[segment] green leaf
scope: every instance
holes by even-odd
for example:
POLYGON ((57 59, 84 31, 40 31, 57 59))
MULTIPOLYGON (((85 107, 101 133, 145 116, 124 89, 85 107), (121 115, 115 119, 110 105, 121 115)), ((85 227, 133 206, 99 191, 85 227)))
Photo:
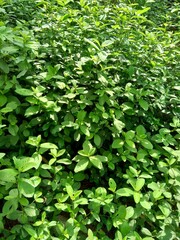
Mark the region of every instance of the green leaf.
POLYGON ((138 136, 144 136, 142 135, 146 134, 146 128, 145 130, 144 126, 140 125, 139 124, 137 128, 136 126, 136 131, 138 136))
POLYGON ((8 98, 4 95, 0 94, 0 107, 2 107, 5 103, 6 105, 7 99, 8 98))
POLYGON ((138 192, 134 192, 133 194, 134 200, 136 204, 140 202, 141 194, 138 192))
POLYGON ((40 144, 40 147, 46 149, 58 149, 58 148, 55 144, 47 142, 45 143, 40 144))
POLYGON ((42 158, 39 154, 40 157, 39 158, 37 157, 31 158, 33 157, 21 157, 19 158, 13 157, 14 162, 15 166, 18 170, 20 172, 24 172, 28 171, 28 170, 33 168, 38 169, 40 165, 42 158))
POLYGON ((109 46, 113 44, 115 42, 112 40, 105 40, 101 45, 103 48, 109 46))
POLYGON ((153 149, 153 146, 149 140, 145 139, 144 138, 141 142, 141 145, 145 148, 151 150, 153 149))
POLYGON ((143 108, 146 112, 148 110, 149 106, 148 102, 142 99, 141 100, 140 98, 139 103, 142 109, 143 108))
POLYGON ((117 191, 116 190, 116 186, 117 188, 116 181, 115 183, 114 179, 110 178, 109 181, 109 188, 107 188, 113 192, 117 191))
POLYGON ((1 59, 0 60, 0 68, 4 73, 8 74, 9 72, 9 67, 7 63, 1 59))
POLYGON ((85 159, 81 159, 77 164, 75 167, 74 172, 75 170, 75 173, 82 171, 84 171, 87 167, 89 163, 89 159, 87 158, 83 158, 85 159))
POLYGON ((82 132, 83 133, 87 136, 90 137, 90 132, 88 127, 84 125, 80 126, 80 129, 82 132))
POLYGON ((117 119, 114 119, 114 124, 115 128, 120 132, 118 133, 121 133, 123 128, 125 127, 125 124, 121 121, 117 119))
POLYGON ((22 96, 30 96, 34 94, 32 90, 27 89, 23 88, 17 88, 15 91, 16 93, 22 96))
POLYGON ((4 153, 0 153, 0 159, 1 159, 7 154, 4 153))
POLYGON ((84 37, 84 41, 88 43, 97 50, 100 50, 98 46, 93 42, 89 39, 85 38, 84 37))
POLYGON ((126 144, 127 143, 129 147, 133 148, 137 148, 136 147, 133 141, 129 140, 126 140, 126 144))
POLYGON ((27 117, 37 114, 39 111, 39 106, 30 106, 30 107, 26 109, 25 114, 26 118, 27 117))
POLYGON ((16 178, 14 178, 18 175, 18 171, 14 169, 9 168, 5 168, 7 169, 0 170, 0 183, 1 181, 4 182, 10 182, 14 183, 16 182, 16 178))
POLYGON ((136 191, 140 191, 144 185, 145 183, 145 179, 139 178, 139 180, 138 178, 136 182, 135 189, 136 191))
POLYGON ((95 134, 94 138, 94 142, 97 147, 99 147, 100 146, 102 141, 100 136, 97 134, 95 134))
POLYGON ((102 156, 97 155, 95 156, 90 156, 90 158, 89 158, 91 163, 97 168, 99 169, 103 169, 102 161, 103 161, 107 158, 102 156))
POLYGON ((153 205, 153 203, 152 202, 148 202, 148 201, 142 199, 140 202, 141 206, 146 209, 149 210, 150 210, 153 205))
POLYGON ((136 13, 138 15, 140 15, 150 10, 150 7, 146 7, 148 8, 145 8, 141 10, 137 10, 136 13))
POLYGON ((131 189, 127 188, 121 188, 116 191, 116 195, 119 197, 128 197, 133 195, 133 191, 131 189))
POLYGON ((23 225, 23 227, 29 235, 35 238, 37 238, 37 234, 34 228, 30 225, 23 225))
POLYGON ((18 126, 16 125, 9 125, 8 130, 11 135, 16 136, 19 130, 18 126))
POLYGON ((71 199, 73 198, 74 192, 72 186, 70 184, 66 183, 66 190, 71 199))
POLYGON ((123 144, 124 146, 124 141, 121 139, 115 139, 112 144, 112 148, 115 149, 122 148, 123 144))
POLYGON ((18 181, 18 187, 20 194, 24 195, 25 197, 29 198, 33 197, 35 189, 31 181, 31 180, 23 178, 20 178, 18 181))
POLYGON ((77 119, 82 122, 86 116, 87 112, 83 110, 79 111, 77 115, 77 119))

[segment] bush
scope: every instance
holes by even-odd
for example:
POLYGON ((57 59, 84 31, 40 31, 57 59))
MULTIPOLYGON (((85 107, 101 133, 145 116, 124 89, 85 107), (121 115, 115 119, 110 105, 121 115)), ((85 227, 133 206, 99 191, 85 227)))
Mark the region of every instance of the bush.
POLYGON ((164 14, 164 20, 157 15, 157 22, 153 20, 153 1, 106 1, 69 0, 45 1, 18 1, 13 0, 5 4, 1 3, 0 42, 0 70, 1 78, 0 89, 1 123, 0 148, 0 198, 2 209, 0 216, 1 239, 32 239, 86 239, 119 240, 123 239, 152 240, 179 239, 179 213, 180 209, 179 198, 180 171, 178 166, 180 158, 179 140, 180 136, 179 103, 179 72, 178 58, 179 34, 176 29, 172 29, 174 12, 179 9, 179 4, 171 5, 171 11, 167 12, 166 5, 162 6, 156 2, 164 14))

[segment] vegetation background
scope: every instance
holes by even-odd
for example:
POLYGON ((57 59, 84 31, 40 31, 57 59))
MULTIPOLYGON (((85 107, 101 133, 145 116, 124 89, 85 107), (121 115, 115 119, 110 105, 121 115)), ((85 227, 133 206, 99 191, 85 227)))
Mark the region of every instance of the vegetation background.
POLYGON ((104 1, 88 0, 0 0, 0 209, 0 240, 38 240, 64 240, 68 239, 107 240, 111 239, 120 240, 180 240, 180 164, 180 74, 179 1, 157 0, 108 0, 104 1))

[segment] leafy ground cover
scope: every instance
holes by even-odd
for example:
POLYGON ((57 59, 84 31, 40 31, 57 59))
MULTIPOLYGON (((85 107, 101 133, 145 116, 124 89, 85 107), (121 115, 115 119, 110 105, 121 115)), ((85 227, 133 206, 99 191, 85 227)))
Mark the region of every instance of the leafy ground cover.
POLYGON ((179 25, 179 2, 175 1, 143 0, 136 1, 52 0, 10 0, 0 2, 0 203, 1 208, 0 219, 0 239, 15 240, 34 239, 107 240, 111 239, 120 240, 180 240, 180 171, 179 167, 180 157, 180 104, 179 25))

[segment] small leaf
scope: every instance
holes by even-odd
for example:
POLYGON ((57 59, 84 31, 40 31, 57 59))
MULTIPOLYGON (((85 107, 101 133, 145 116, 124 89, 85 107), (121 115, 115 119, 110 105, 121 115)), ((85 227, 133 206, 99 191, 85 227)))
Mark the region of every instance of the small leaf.
POLYGON ((124 146, 124 141, 121 139, 115 139, 112 144, 112 148, 115 149, 122 148, 123 144, 124 146))
POLYGON ((15 177, 17 176, 18 172, 17 170, 9 168, 5 168, 7 169, 0 170, 0 183, 1 181, 4 182, 10 182, 14 183, 16 182, 16 178, 15 177))
POLYGON ((103 48, 113 44, 115 42, 112 40, 105 40, 101 45, 103 48))
POLYGON ((33 197, 35 189, 33 185, 32 186, 32 182, 28 179, 22 178, 20 178, 18 182, 18 187, 20 194, 24 195, 25 197, 29 198, 33 197))
POLYGON ((114 125, 119 132, 119 133, 123 131, 122 130, 125 126, 125 124, 121 121, 117 119, 114 119, 114 125))
POLYGON ((30 107, 26 109, 25 114, 26 118, 27 117, 37 114, 39 111, 39 106, 30 106, 30 107))
POLYGON ((120 197, 122 196, 125 197, 123 196, 128 197, 133 195, 133 191, 131 189, 127 188, 120 188, 122 189, 118 189, 116 192, 116 195, 120 197))
POLYGON ((8 74, 9 72, 9 67, 7 63, 1 59, 0 60, 0 68, 4 73, 8 74))
POLYGON ((133 195, 135 203, 139 203, 140 201, 141 196, 139 192, 134 192, 133 195))
POLYGON ((133 148, 137 148, 136 147, 133 141, 129 140, 126 140, 126 144, 127 143, 129 147, 133 148))
POLYGON ((90 132, 88 127, 84 125, 80 126, 80 129, 82 132, 83 133, 87 136, 90 137, 90 132))
POLYGON ((95 134, 94 138, 94 142, 97 147, 99 147, 100 146, 102 141, 100 136, 97 134, 95 134))
POLYGON ((139 180, 138 178, 136 182, 135 189, 136 191, 140 191, 144 185, 145 183, 145 179, 139 178, 139 180))
POLYGON ((33 227, 30 225, 23 225, 23 227, 29 235, 35 238, 37 238, 37 234, 33 227))
POLYGON ((85 159, 81 159, 77 164, 75 167, 74 172, 75 170, 75 173, 82 171, 84 171, 87 167, 89 163, 89 162, 88 158, 83 158, 85 159))
POLYGON ((15 91, 16 93, 22 96, 30 96, 34 94, 32 90, 27 89, 23 88, 17 88, 15 91))
POLYGON ((99 169, 103 169, 103 166, 101 161, 105 159, 105 157, 97 155, 95 156, 90 156, 90 158, 89 158, 91 163, 97 168, 99 169))
POLYGON ((142 146, 147 149, 152 150, 153 148, 153 146, 149 140, 145 139, 144 138, 141 142, 142 146))
POLYGON ((143 108, 146 112, 148 110, 149 106, 148 102, 142 99, 141 100, 140 98, 139 103, 142 109, 143 108))
POLYGON ((117 186, 115 181, 113 180, 115 179, 110 178, 109 181, 109 190, 111 190, 113 192, 117 191, 116 190, 116 186, 117 186))
POLYGON ((136 129, 137 135, 140 136, 146 134, 146 131, 144 127, 145 126, 139 125, 138 126, 136 129))
POLYGON ((7 99, 8 98, 4 95, 0 94, 0 107, 2 107, 5 103, 6 105, 7 99))
POLYGON ((45 143, 40 144, 41 149, 42 148, 49 149, 54 149, 52 148, 57 149, 58 148, 55 144, 47 142, 45 143))
POLYGON ((17 125, 9 125, 8 129, 9 133, 13 136, 16 136, 18 132, 19 129, 17 125))
POLYGON ((70 184, 66 183, 66 190, 71 199, 73 198, 74 191, 73 190, 72 186, 70 184))

